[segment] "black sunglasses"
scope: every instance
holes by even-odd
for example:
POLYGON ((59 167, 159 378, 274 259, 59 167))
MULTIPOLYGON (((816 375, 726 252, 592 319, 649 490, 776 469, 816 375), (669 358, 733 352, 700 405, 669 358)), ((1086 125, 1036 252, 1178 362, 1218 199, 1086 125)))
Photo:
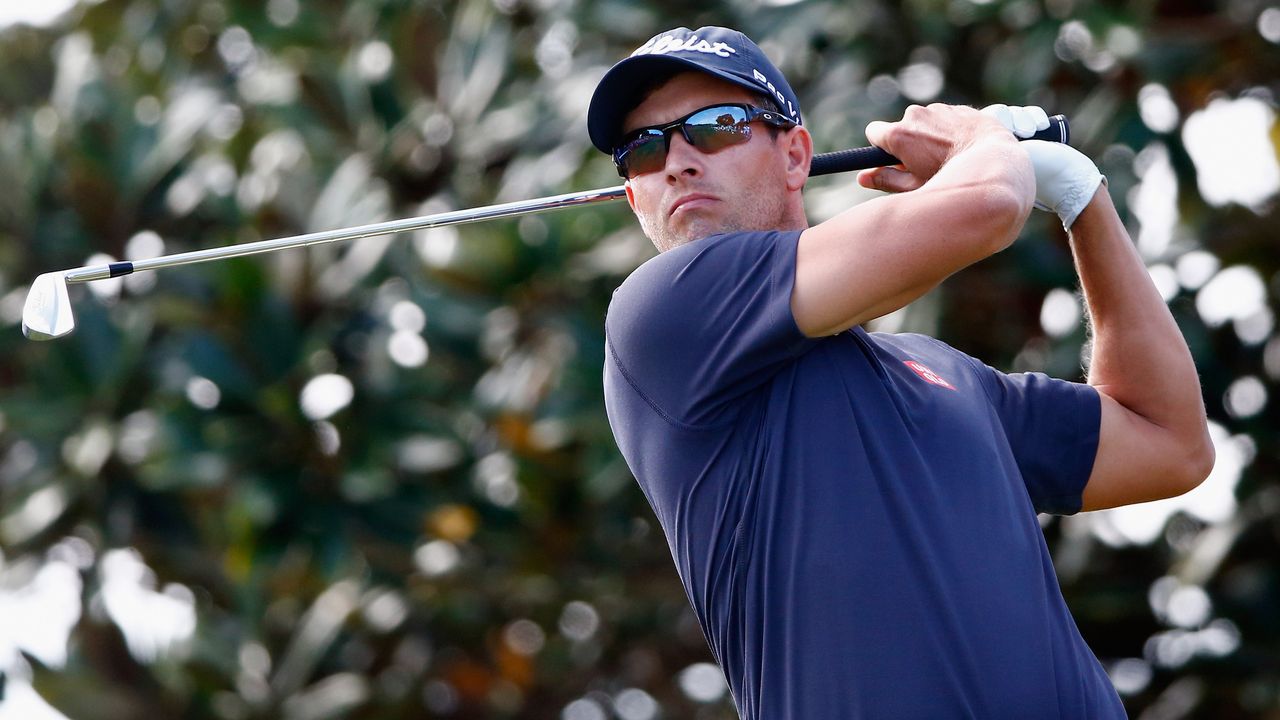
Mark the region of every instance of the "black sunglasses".
POLYGON ((639 174, 660 170, 665 164, 672 132, 678 128, 687 142, 704 153, 713 153, 730 146, 746 143, 751 139, 750 123, 760 120, 779 128, 793 127, 795 123, 777 112, 761 109, 748 104, 718 104, 696 110, 683 117, 666 124, 637 129, 628 134, 613 152, 613 159, 621 177, 629 179, 639 174))

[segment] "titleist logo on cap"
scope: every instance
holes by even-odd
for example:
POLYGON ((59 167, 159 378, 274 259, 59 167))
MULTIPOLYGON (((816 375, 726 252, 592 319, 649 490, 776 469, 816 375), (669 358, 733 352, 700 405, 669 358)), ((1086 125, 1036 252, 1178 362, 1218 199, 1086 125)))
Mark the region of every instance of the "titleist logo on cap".
MULTIPOLYGON (((663 55, 681 52, 693 52, 713 55, 723 58, 729 58, 738 54, 738 50, 724 42, 710 42, 695 34, 687 36, 668 34, 652 38, 633 52, 630 57, 649 55, 663 55)), ((792 101, 759 69, 752 68, 751 73, 755 81, 772 96, 776 98, 780 105, 794 121, 799 122, 799 116, 792 101)))
POLYGON ((700 40, 697 35, 692 35, 683 40, 677 36, 671 35, 665 35, 651 39, 631 54, 632 57, 651 54, 659 55, 675 52, 698 52, 712 54, 722 57, 728 57, 737 52, 734 48, 722 42, 710 43, 705 40, 700 40))
POLYGON ((752 72, 755 80, 763 85, 783 106, 794 121, 799 122, 798 114, 790 100, 762 73, 758 70, 753 68, 752 72))

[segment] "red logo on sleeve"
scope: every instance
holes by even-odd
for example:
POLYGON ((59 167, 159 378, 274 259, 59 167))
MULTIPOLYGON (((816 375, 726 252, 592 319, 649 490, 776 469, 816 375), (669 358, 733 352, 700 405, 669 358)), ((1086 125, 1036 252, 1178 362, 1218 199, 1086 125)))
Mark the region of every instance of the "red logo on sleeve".
POLYGON ((949 382, 919 362, 912 360, 908 360, 903 363, 916 373, 920 377, 929 383, 949 389, 956 390, 949 382))

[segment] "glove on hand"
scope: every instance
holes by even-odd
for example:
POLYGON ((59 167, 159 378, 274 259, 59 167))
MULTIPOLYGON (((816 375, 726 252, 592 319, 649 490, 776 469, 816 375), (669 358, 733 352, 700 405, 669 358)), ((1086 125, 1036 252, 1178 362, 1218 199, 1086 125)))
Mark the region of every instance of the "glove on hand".
MULTIPOLYGON (((1090 159, 1067 144, 1037 140, 1027 140, 1021 144, 1031 157, 1036 180, 1036 207, 1042 210, 1056 212, 1065 228, 1069 229, 1082 210, 1088 205, 1100 184, 1106 181, 1090 159)), ((1019 138, 1027 138, 1050 125, 1044 109, 1035 106, 1017 107, 996 104, 983 108, 982 112, 992 115, 1019 138)))

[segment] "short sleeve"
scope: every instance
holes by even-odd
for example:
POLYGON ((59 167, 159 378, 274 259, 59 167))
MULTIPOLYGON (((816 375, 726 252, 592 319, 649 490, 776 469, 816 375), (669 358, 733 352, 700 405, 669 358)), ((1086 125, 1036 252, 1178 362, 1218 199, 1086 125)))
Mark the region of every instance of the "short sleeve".
POLYGON ((1057 514, 1074 514, 1080 510, 1084 488, 1092 471, 1098 446, 1101 406, 1097 391, 1087 384, 1059 380, 1040 373, 1006 374, 975 361, 1002 425, 1036 511, 1057 514))
POLYGON ((784 232, 747 232, 716 235, 664 252, 637 269, 614 294, 606 320, 607 349, 627 383, 669 422, 687 426, 709 426, 731 418, 737 402, 767 381, 786 362, 795 358, 814 342, 797 328, 790 308, 798 231, 784 232))

